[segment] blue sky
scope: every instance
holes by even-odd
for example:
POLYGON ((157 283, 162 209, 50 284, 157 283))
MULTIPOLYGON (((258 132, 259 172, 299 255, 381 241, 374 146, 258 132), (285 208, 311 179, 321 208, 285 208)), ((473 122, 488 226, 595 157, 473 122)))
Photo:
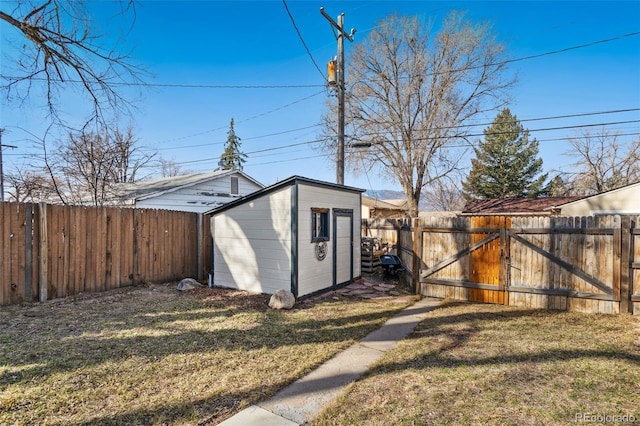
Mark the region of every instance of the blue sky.
MULTIPOLYGON (((214 170, 226 140, 230 119, 235 119, 235 129, 248 156, 244 171, 266 185, 295 175, 335 182, 335 160, 311 148, 321 132, 319 125, 329 93, 320 72, 305 49, 281 0, 247 1, 138 1, 135 23, 119 46, 132 52, 133 60, 150 71, 149 88, 133 87, 126 90, 138 107, 131 119, 123 120, 123 128, 130 122, 142 146, 178 163, 183 170, 202 172, 214 170)), ((629 135, 620 140, 628 140, 640 134, 640 111, 548 120, 532 120, 541 118, 640 108, 640 34, 626 36, 640 31, 640 1, 577 1, 565 2, 543 1, 456 2, 448 1, 287 1, 287 6, 315 62, 324 74, 327 61, 336 55, 336 40, 329 24, 319 11, 322 6, 332 18, 344 12, 346 29, 357 28, 354 43, 365 38, 378 21, 395 12, 433 20, 437 25, 452 9, 465 10, 473 21, 490 21, 498 39, 504 42, 511 58, 539 57, 512 62, 511 70, 520 80, 511 92, 511 110, 540 142, 540 153, 547 171, 566 169, 570 160, 562 155, 569 148, 564 138, 574 136, 579 129, 566 127, 630 121, 636 123, 612 124, 606 127, 629 135), (566 129, 541 130, 562 127, 566 129)), ((36 99, 20 108, 3 100, 0 126, 6 128, 2 143, 20 147, 3 150, 5 173, 22 164, 37 164, 40 151, 30 134, 41 135, 44 112, 36 99)), ((106 1, 92 3, 96 26, 113 41, 120 32, 129 30, 129 22, 114 18, 118 3, 106 1)), ((399 189, 398 185, 374 174, 354 176, 346 170, 345 184, 366 189, 399 189)), ((81 112, 72 100, 65 105, 70 117, 81 112)), ((353 44, 346 42, 347 58, 353 44)), ((0 2, 2 10, 11 2, 0 2)), ((496 115, 486 117, 487 125, 496 115)))

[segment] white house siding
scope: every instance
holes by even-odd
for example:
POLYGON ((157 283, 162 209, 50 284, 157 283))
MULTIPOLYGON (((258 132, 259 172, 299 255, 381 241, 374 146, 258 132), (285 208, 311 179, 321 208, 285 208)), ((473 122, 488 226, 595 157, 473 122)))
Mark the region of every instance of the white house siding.
POLYGON ((292 187, 289 186, 233 207, 214 215, 211 222, 211 231, 214 238, 214 285, 239 289, 259 293, 273 293, 280 289, 291 290, 291 193, 292 187))
POLYGON ((561 214, 564 216, 581 216, 604 215, 614 214, 629 215, 640 214, 640 183, 636 183, 631 185, 578 200, 561 206, 561 214))
POLYGON ((260 186, 242 176, 236 175, 231 175, 238 178, 238 195, 230 195, 231 185, 231 176, 225 176, 173 190, 147 197, 144 196, 139 198, 136 203, 136 207, 141 208, 148 208, 174 210, 202 213, 216 207, 234 200, 242 196, 247 195, 261 189, 260 186), (225 194, 225 196, 221 196, 217 194, 225 194))
MULTIPOLYGON (((360 221, 361 207, 360 194, 349 191, 344 191, 307 184, 300 184, 298 188, 298 291, 298 297, 328 288, 333 284, 333 265, 334 255, 333 248, 334 230, 333 209, 353 209, 353 233, 355 242, 353 246, 353 275, 350 279, 360 276, 360 221), (327 243, 327 254, 325 260, 319 261, 315 255, 315 243, 311 242, 312 217, 311 208, 327 208, 331 210, 330 221, 330 239, 327 243)), ((348 264, 348 259, 342 259, 341 265, 348 264)), ((339 277, 342 275, 339 270, 339 277)))

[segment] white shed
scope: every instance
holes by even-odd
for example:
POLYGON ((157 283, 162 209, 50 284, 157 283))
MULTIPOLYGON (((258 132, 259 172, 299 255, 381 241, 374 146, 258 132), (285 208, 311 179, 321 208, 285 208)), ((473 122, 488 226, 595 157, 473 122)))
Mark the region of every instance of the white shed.
POLYGON ((259 293, 272 294, 281 289, 291 291, 297 298, 314 294, 349 283, 361 276, 360 253, 360 229, 361 189, 328 183, 297 176, 285 180, 207 212, 211 217, 212 251, 210 285, 244 290, 259 293))

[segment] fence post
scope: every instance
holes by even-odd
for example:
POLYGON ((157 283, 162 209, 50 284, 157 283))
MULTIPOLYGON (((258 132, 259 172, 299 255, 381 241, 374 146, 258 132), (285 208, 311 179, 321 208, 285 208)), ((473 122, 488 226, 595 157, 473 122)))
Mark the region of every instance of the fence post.
POLYGON ((139 246, 139 235, 138 231, 139 209, 137 208, 133 208, 133 256, 131 280, 131 284, 134 285, 136 284, 139 270, 139 246))
POLYGON ((421 265, 423 237, 422 228, 419 226, 420 224, 419 218, 411 218, 411 225, 413 228, 413 247, 412 252, 413 256, 412 267, 412 283, 415 295, 421 293, 420 282, 420 271, 421 265))
POLYGON ((504 226, 500 230, 500 254, 499 277, 499 287, 503 292, 503 304, 508 307, 509 303, 510 270, 510 235, 506 223, 507 223, 505 218, 504 226))
POLYGON ((631 304, 630 279, 631 251, 631 231, 632 229, 630 217, 626 216, 621 217, 620 232, 620 279, 619 283, 620 299, 620 313, 632 313, 633 302, 631 304))
POLYGON ((39 216, 39 278, 38 282, 39 294, 39 302, 45 302, 48 298, 48 250, 47 227, 47 204, 42 202, 38 204, 39 216))
POLYGON ((197 280, 201 281, 204 277, 203 270, 203 217, 202 213, 197 213, 197 231, 196 229, 197 234, 196 238, 197 250, 197 280))
POLYGON ((33 204, 29 203, 25 205, 25 265, 23 289, 24 289, 24 298, 28 303, 33 301, 32 287, 33 281, 33 248, 34 244, 33 237, 33 216, 34 218, 33 204))

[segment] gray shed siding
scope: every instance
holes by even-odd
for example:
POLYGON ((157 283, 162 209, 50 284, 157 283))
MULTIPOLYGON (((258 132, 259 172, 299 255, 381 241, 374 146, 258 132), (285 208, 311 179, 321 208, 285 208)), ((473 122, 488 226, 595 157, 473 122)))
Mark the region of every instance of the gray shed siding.
POLYGON ((280 289, 291 290, 291 187, 285 187, 280 190, 233 207, 220 214, 212 216, 211 231, 214 238, 214 285, 240 289, 258 293, 273 293, 280 289))

